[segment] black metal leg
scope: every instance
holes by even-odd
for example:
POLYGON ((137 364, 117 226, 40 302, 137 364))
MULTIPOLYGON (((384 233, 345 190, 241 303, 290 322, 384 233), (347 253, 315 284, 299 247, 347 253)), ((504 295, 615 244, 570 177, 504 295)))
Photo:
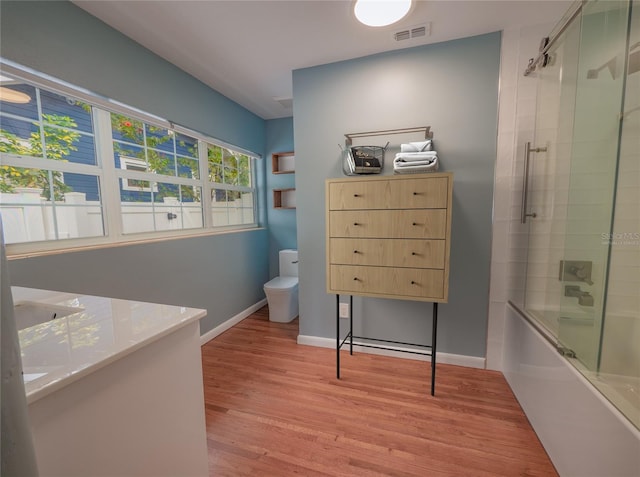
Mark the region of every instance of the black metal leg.
POLYGON ((337 379, 340 379, 340 320, 339 311, 340 301, 339 299, 340 295, 336 295, 336 373, 337 379))
POLYGON ((436 349, 437 327, 437 321, 438 303, 434 301, 433 306, 433 316, 432 335, 431 358, 431 395, 434 396, 435 394, 435 385, 436 363, 436 349))
POLYGON ((350 325, 350 355, 353 355, 353 297, 354 296, 350 295, 349 309, 350 325))

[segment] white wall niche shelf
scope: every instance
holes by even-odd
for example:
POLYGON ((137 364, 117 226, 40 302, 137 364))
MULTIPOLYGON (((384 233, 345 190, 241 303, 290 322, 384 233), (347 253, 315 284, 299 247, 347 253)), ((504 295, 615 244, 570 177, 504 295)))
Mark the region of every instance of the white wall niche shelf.
POLYGON ((296 189, 294 188, 285 188, 281 189, 273 189, 273 209, 295 209, 296 207, 295 193, 296 189))
POLYGON ((292 151, 288 152, 280 152, 272 154, 272 174, 291 174, 295 173, 295 153, 292 151))

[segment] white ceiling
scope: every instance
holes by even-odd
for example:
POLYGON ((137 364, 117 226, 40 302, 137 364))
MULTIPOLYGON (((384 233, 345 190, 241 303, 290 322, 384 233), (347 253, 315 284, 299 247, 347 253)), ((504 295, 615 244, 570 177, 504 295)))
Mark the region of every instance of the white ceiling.
POLYGON ((558 21, 572 2, 564 0, 454 0, 418 1, 407 18, 390 27, 372 28, 359 24, 352 15, 353 0, 226 0, 172 0, 75 0, 75 4, 155 53, 264 119, 292 116, 292 110, 276 99, 292 97, 292 70, 349 59, 391 50, 438 42, 501 30, 510 27, 558 21), (432 35, 398 42, 393 37, 394 32, 430 22, 432 35))

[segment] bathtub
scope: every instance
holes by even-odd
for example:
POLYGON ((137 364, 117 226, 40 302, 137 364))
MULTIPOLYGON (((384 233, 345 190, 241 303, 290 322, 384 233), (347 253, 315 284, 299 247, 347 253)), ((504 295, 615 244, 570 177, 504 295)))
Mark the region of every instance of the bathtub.
MULTIPOLYGON (((640 447, 640 431, 587 380, 576 367, 583 365, 576 361, 570 364, 543 335, 544 331, 537 328, 514 306, 508 305, 505 319, 503 371, 509 384, 560 475, 580 477, 625 476, 636 477, 640 475, 640 459, 637 454, 640 447)), ((615 391, 615 387, 628 390, 638 384, 618 380, 616 375, 599 375, 599 385, 608 387, 607 391, 615 391)), ((586 326, 583 321, 579 326, 586 326)))

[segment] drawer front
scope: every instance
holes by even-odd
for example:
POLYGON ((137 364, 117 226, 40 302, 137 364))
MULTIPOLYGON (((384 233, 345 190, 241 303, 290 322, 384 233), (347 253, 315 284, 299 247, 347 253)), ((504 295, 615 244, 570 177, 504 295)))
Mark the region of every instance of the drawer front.
POLYGON ((385 209, 405 209, 444 208, 448 207, 448 177, 435 177, 430 178, 391 180, 359 181, 330 183, 329 188, 329 210, 385 209))
POLYGON ((343 182, 331 183, 329 186, 329 210, 383 209, 387 208, 386 204, 389 203, 391 195, 390 186, 390 181, 355 181, 351 182, 343 182))
POLYGON ((443 269, 445 264, 445 240, 395 239, 370 239, 330 238, 330 263, 335 264, 364 265, 376 265, 390 267, 419 268, 432 268, 443 269))
POLYGON ((446 239, 446 209, 419 209, 417 210, 384 210, 362 211, 330 211, 329 216, 329 237, 364 238, 404 238, 427 239, 446 239))
POLYGON ((355 266, 346 265, 330 265, 330 289, 339 292, 351 292, 355 294, 373 294, 386 295, 392 297, 410 297, 426 299, 440 300, 444 298, 444 271, 432 269, 402 268, 355 266))

